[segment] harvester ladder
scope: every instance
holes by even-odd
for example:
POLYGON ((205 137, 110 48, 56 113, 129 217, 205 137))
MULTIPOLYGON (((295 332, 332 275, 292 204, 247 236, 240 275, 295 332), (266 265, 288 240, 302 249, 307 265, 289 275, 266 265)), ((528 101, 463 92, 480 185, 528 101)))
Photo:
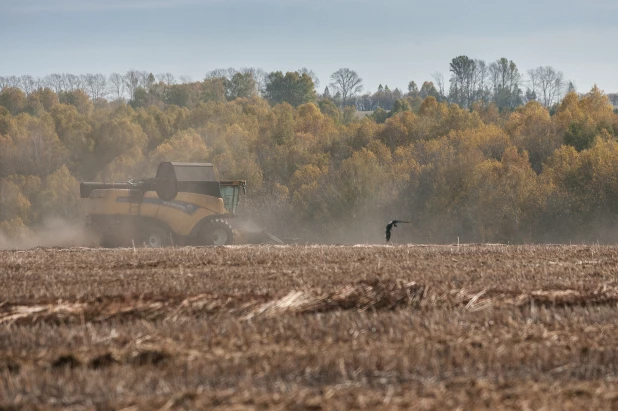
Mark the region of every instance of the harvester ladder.
POLYGON ((140 215, 141 211, 141 204, 143 200, 143 193, 142 193, 138 190, 130 190, 129 195, 129 202, 130 206, 129 211, 129 215, 140 215))

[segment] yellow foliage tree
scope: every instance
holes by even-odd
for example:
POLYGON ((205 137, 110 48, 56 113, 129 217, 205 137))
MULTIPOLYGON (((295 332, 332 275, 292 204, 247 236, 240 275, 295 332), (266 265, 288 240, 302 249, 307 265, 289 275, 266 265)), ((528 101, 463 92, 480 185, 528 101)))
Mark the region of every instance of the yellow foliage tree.
POLYGON ((91 176, 93 170, 91 170, 94 153, 95 143, 91 136, 92 132, 92 127, 86 116, 80 114, 74 106, 62 104, 56 104, 51 109, 50 113, 54 121, 56 132, 60 140, 70 153, 70 158, 76 169, 79 173, 85 176, 91 176))
POLYGON ((15 173, 25 175, 34 174, 42 177, 56 170, 68 161, 69 153, 56 134, 53 118, 47 113, 39 118, 33 117, 27 114, 20 114, 16 119, 16 129, 13 135, 10 136, 13 142, 13 154, 10 160, 10 168, 15 173))
POLYGON ((79 192, 79 183, 71 174, 66 166, 62 166, 61 168, 46 177, 42 186, 41 199, 41 208, 40 213, 43 219, 57 217, 67 220, 78 220, 81 216, 81 202, 78 196, 75 194, 79 192))
POLYGON ((210 154, 210 151, 199 134, 195 130, 189 129, 177 133, 150 153, 149 157, 152 165, 155 167, 160 161, 165 161, 200 162, 205 162, 210 154))
POLYGON ((126 157, 130 151, 133 155, 142 152, 146 148, 147 138, 139 125, 132 123, 128 117, 109 120, 101 124, 93 133, 93 139, 95 143, 96 161, 92 166, 100 169, 108 164, 117 157, 121 156, 126 157))
POLYGON ((595 85, 590 92, 580 98, 573 92, 569 93, 564 99, 558 108, 555 118, 555 122, 559 131, 564 137, 564 143, 573 146, 578 150, 582 150, 591 147, 596 136, 604 131, 615 137, 618 135, 618 118, 613 111, 613 107, 606 95, 595 85))
POLYGON ((531 101, 511 114, 506 124, 505 128, 510 135, 513 143, 518 149, 527 151, 533 169, 539 174, 542 169, 542 165, 562 143, 562 137, 557 133, 550 117, 549 111, 539 103, 535 101, 531 101))
POLYGON ((22 221, 28 222, 28 217, 31 205, 27 197, 23 195, 18 185, 9 179, 5 178, 5 179, 0 180, 0 221, 9 221, 18 218, 22 221))
POLYGON ((470 194, 471 204, 469 205, 470 213, 474 216, 479 236, 482 241, 519 242, 531 240, 533 231, 545 205, 546 197, 537 180, 537 176, 532 169, 526 152, 519 154, 517 148, 511 146, 505 150, 501 161, 487 160, 477 166, 474 173, 470 194))

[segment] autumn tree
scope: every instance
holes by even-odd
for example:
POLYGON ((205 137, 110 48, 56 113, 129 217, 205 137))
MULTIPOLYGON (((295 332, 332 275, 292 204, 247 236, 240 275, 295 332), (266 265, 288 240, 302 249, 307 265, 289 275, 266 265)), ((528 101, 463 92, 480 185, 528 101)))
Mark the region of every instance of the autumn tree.
POLYGON ((147 138, 140 126, 131 122, 129 118, 126 117, 117 119, 111 119, 101 123, 93 133, 94 146, 94 150, 97 154, 96 161, 97 162, 91 166, 101 168, 117 157, 130 152, 140 151, 147 145, 147 138))
POLYGON ((285 102, 295 107, 308 102, 314 101, 316 96, 314 89, 314 84, 312 78, 307 74, 300 74, 297 72, 288 72, 284 75, 280 71, 269 73, 266 85, 265 96, 268 101, 273 105, 285 102))
POLYGON ((341 117, 341 113, 338 107, 334 103, 331 99, 323 98, 318 101, 318 105, 322 113, 332 118, 336 123, 340 121, 341 117))
POLYGON ((80 219, 80 207, 81 209, 80 199, 75 195, 79 190, 79 184, 75 177, 71 174, 68 168, 64 165, 53 173, 48 175, 42 185, 42 189, 40 193, 40 199, 41 207, 38 211, 46 218, 57 217, 67 221, 80 219))
POLYGON ((526 105, 517 107, 522 82, 515 64, 503 58, 492 63, 469 59, 474 67, 470 77, 458 74, 452 103, 445 100, 443 77, 434 75, 433 81, 409 85, 406 95, 383 84, 373 93, 350 95, 330 84, 317 102, 310 70, 292 73, 271 73, 261 87, 257 69, 221 69, 201 82, 135 70, 136 83, 131 101, 123 101, 125 84, 106 79, 110 102, 88 89, 88 75, 59 74, 46 77, 36 89, 30 76, 5 76, 0 81, 0 232, 15 236, 49 216, 69 219, 79 215, 81 202, 75 194, 78 180, 118 181, 152 176, 159 160, 209 161, 216 165, 222 178, 247 179, 250 188, 243 204, 243 213, 278 234, 314 239, 380 241, 383 235, 383 216, 398 214, 413 221, 413 229, 398 237, 406 241, 438 242, 467 241, 508 241, 515 242, 616 239, 614 222, 618 213, 618 185, 616 181, 618 116, 608 97, 596 87, 581 96, 572 91, 564 96, 549 93, 548 108, 540 84, 527 84, 526 105), (355 110, 376 111, 362 117, 355 110))
POLYGON ((87 117, 79 112, 75 106, 63 104, 57 104, 52 108, 50 113, 54 121, 55 130, 60 140, 69 152, 71 161, 78 173, 83 176, 94 176, 88 172, 91 171, 92 162, 94 157, 94 141, 91 136, 93 128, 87 117))
POLYGON ((431 81, 425 81, 422 85, 420 90, 418 94, 421 99, 424 99, 431 96, 439 100, 440 96, 439 92, 431 81))
POLYGON ((152 168, 156 167, 160 162, 165 161, 204 162, 209 158, 210 149, 208 149, 200 135, 192 129, 188 129, 177 133, 168 140, 158 146, 155 150, 151 152, 149 156, 152 168))
POLYGON ((398 113, 411 110, 411 108, 408 102, 406 101, 401 99, 397 99, 394 103, 392 108, 388 116, 392 116, 398 113))
POLYGON ((530 167, 526 152, 520 154, 515 147, 509 147, 503 154, 501 161, 487 160, 479 164, 475 169, 470 196, 473 203, 476 224, 481 241, 500 242, 521 242, 532 239, 532 230, 540 219, 541 214, 545 205, 545 197, 542 190, 539 186, 536 175, 530 167))
POLYGON ((555 121, 560 132, 564 133, 564 143, 573 146, 579 151, 591 147, 596 137, 605 135, 609 138, 614 138, 618 133, 618 120, 612 109, 613 108, 606 95, 595 85, 590 92, 580 98, 574 93, 567 94, 559 106, 555 117, 555 121))
POLYGON ((519 149, 524 150, 528 153, 531 166, 536 173, 540 173, 544 163, 562 143, 562 137, 557 133, 550 117, 549 111, 539 103, 535 101, 531 101, 524 106, 519 108, 509 116, 505 128, 510 135, 515 146, 519 149))
POLYGON ((380 107, 379 107, 371 114, 371 118, 372 118, 379 124, 383 123, 387 120, 389 116, 389 112, 380 107))
POLYGON ((226 81, 226 96, 228 100, 233 100, 237 98, 250 98, 256 96, 258 91, 256 82, 251 72, 247 72, 243 73, 239 72, 233 75, 232 78, 226 81))
POLYGON ((82 90, 77 89, 72 91, 60 92, 58 96, 60 103, 67 104, 75 106, 80 113, 87 116, 91 115, 94 109, 93 103, 88 94, 82 90))
POLYGON ((0 105, 6 108, 11 114, 15 115, 23 111, 25 107, 26 101, 26 96, 24 92, 20 89, 15 87, 8 87, 3 89, 0 93, 0 105))
POLYGON ((29 102, 35 100, 41 104, 42 108, 46 111, 50 111, 55 105, 59 103, 59 99, 56 93, 48 88, 39 88, 29 94, 28 98, 29 102))
MULTIPOLYGON (((223 78, 206 78, 201 85, 201 92, 198 101, 210 102, 209 101, 221 102, 227 100, 226 91, 226 80, 223 78)), ((172 93, 177 97, 173 100, 184 103, 180 104, 176 104, 185 107, 194 107, 188 102, 192 101, 192 90, 194 89, 187 84, 179 84, 172 87, 172 93)))
POLYGON ((314 84, 314 86, 317 90, 320 86, 320 81, 318 77, 314 71, 309 69, 305 67, 304 67, 296 71, 301 75, 306 73, 312 80, 314 84))
POLYGON ((53 119, 50 115, 46 113, 39 118, 24 114, 20 115, 16 122, 16 126, 11 137, 13 142, 13 153, 10 167, 16 174, 29 175, 37 175, 42 177, 53 172, 67 162, 69 155, 67 150, 57 136, 53 119))

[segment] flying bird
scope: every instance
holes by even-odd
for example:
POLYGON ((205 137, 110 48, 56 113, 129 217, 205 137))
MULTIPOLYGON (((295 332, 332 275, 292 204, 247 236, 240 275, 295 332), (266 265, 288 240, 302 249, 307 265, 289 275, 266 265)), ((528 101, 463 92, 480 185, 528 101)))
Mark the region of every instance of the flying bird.
POLYGON ((410 221, 397 220, 393 220, 389 222, 386 227, 386 240, 387 242, 390 241, 391 235, 391 231, 393 227, 397 227, 397 224, 400 223, 410 223, 410 221))

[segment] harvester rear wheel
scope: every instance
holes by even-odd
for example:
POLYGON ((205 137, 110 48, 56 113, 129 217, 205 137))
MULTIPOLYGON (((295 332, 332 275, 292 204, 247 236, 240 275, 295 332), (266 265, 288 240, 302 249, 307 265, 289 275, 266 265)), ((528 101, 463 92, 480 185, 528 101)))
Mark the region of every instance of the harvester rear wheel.
POLYGON ((146 228, 144 235, 144 241, 145 245, 149 248, 161 248, 170 245, 170 233, 160 227, 155 225, 151 225, 146 228))
POLYGON ((200 231, 200 239, 203 244, 208 245, 227 245, 234 244, 234 234, 231 227, 227 221, 220 219, 215 219, 205 224, 200 231))

